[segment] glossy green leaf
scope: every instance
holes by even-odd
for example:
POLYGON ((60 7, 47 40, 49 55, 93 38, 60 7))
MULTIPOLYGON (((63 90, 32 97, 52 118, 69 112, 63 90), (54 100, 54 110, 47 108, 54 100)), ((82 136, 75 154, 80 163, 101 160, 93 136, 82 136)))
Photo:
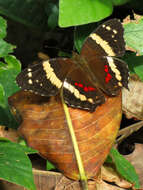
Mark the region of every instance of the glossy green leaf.
POLYGON ((14 48, 16 47, 8 43, 2 39, 0 39, 0 48, 1 46, 0 51, 0 57, 2 57, 6 56, 10 53, 12 53, 14 48))
POLYGON ((13 183, 23 186, 29 190, 36 190, 36 189, 33 178, 32 170, 32 166, 30 161, 26 154, 26 147, 25 149, 20 145, 12 142, 1 139, 0 142, 0 178, 10 182, 13 183))
POLYGON ((17 123, 13 117, 10 111, 8 104, 8 97, 12 95, 14 93, 19 90, 19 88, 16 83, 15 79, 17 75, 20 72, 21 68, 20 63, 14 56, 10 55, 9 55, 4 58, 4 59, 6 63, 4 63, 0 62, 0 82, 1 88, 0 99, 3 100, 3 105, 1 105, 0 112, 0 125, 5 125, 11 127, 16 127, 17 125, 17 123), (5 102, 5 106, 4 104, 5 102))
POLYGON ((143 39, 142 41, 143 37, 143 19, 142 19, 137 23, 129 23, 124 25, 124 36, 126 43, 127 46, 132 48, 137 51, 140 55, 143 55, 143 39))
POLYGON ((6 37, 6 32, 7 24, 5 20, 0 16, 0 39, 2 39, 6 37))
POLYGON ((3 108, 5 108, 6 104, 6 102, 4 90, 3 86, 0 84, 0 106, 3 108))
POLYGON ((143 82, 143 56, 136 56, 136 54, 134 53, 127 53, 124 57, 125 62, 128 64, 130 72, 133 73, 137 74, 143 82))
POLYGON ((113 1, 101 0, 77 0, 69 0, 71 1, 65 0, 60 0, 59 3, 59 24, 61 27, 65 27, 78 25, 87 24, 92 22, 96 22, 105 18, 111 15, 113 9, 112 2, 113 1))
POLYGON ((132 164, 122 156, 116 149, 112 148, 110 152, 110 155, 114 163, 119 174, 125 178, 127 180, 135 185, 135 188, 140 188, 138 175, 137 174, 133 166, 134 165, 130 165, 132 164))
POLYGON ((1 83, 3 87, 5 92, 5 97, 7 98, 20 89, 19 88, 17 85, 15 80, 18 73, 19 73, 21 69, 20 62, 14 57, 15 56, 9 55, 4 58, 5 62, 7 63, 2 65, 4 66, 0 67, 0 85, 1 83))

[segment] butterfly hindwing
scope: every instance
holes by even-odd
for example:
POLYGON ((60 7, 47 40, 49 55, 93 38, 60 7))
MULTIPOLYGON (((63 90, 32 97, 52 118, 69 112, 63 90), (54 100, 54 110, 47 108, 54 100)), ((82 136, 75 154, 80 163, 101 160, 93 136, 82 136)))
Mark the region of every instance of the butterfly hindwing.
POLYGON ((76 68, 69 73, 65 80, 63 84, 63 96, 66 103, 70 106, 75 108, 79 108, 87 110, 90 110, 91 112, 95 110, 97 106, 105 102, 105 98, 102 92, 96 87, 91 82, 88 78, 86 74, 80 68, 76 68))
POLYGON ((62 85, 66 75, 68 71, 72 65, 72 61, 70 59, 66 58, 57 58, 55 59, 51 59, 40 62, 36 64, 30 65, 25 69, 17 76, 16 80, 18 84, 22 89, 27 90, 33 91, 35 93, 39 94, 43 96, 53 96, 57 94, 61 88, 62 85))

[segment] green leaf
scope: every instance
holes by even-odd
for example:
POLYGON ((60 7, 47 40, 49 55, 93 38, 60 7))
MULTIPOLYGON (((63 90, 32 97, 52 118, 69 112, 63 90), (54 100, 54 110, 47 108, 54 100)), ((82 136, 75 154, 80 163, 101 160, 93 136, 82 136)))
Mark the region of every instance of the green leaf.
POLYGON ((45 12, 45 0, 36 1, 34 0, 27 0, 23 1, 15 0, 0 0, 0 13, 16 21, 20 22, 24 24, 32 27, 36 27, 40 29, 38 30, 43 30, 46 28, 47 24, 47 16, 45 12))
POLYGON ((0 178, 10 182, 13 183, 23 186, 28 189, 31 190, 36 190, 36 189, 33 178, 32 170, 32 166, 30 161, 26 154, 21 145, 7 141, 3 139, 1 139, 0 144, 0 178))
POLYGON ((6 37, 6 32, 7 24, 5 19, 3 19, 0 15, 0 39, 2 39, 6 37))
POLYGON ((124 36, 126 43, 126 45, 132 48, 137 51, 140 55, 143 55, 143 39, 142 41, 143 37, 143 19, 142 19, 137 23, 129 23, 124 25, 124 36))
POLYGON ((126 54, 123 59, 124 59, 127 64, 128 64, 130 72, 133 73, 137 74, 143 82, 143 56, 136 56, 136 54, 134 53, 126 53, 126 54))
POLYGON ((71 1, 65 0, 60 0, 59 3, 59 24, 61 27, 65 27, 78 25, 91 23, 92 22, 96 22, 105 18, 111 15, 113 9, 112 2, 113 1, 101 0, 77 0, 69 0, 71 1))
POLYGON ((51 162, 47 161, 46 164, 46 169, 48 170, 52 170, 56 168, 51 162))
POLYGON ((112 159, 110 155, 109 154, 105 161, 107 163, 113 163, 112 159))
POLYGON ((15 56, 9 55, 4 58, 4 59, 7 64, 0 62, 0 82, 1 88, 0 99, 3 100, 0 109, 0 123, 1 125, 5 125, 11 127, 16 127, 17 125, 17 123, 11 113, 8 104, 8 97, 12 95, 14 93, 19 90, 19 88, 16 83, 15 79, 17 75, 20 71, 20 62, 14 57, 15 56))
POLYGON ((16 47, 8 43, 2 39, 0 39, 0 48, 1 46, 0 51, 0 57, 2 57, 6 56, 10 53, 12 53, 14 48, 16 47))
POLYGON ((116 149, 112 148, 110 152, 110 155, 115 165, 117 170, 121 176, 122 176, 127 180, 132 183, 135 184, 135 188, 140 188, 138 175, 137 175, 135 170, 133 166, 134 165, 130 165, 132 164, 122 156, 116 149))
POLYGON ((3 108, 5 108, 6 104, 5 95, 4 90, 2 85, 0 83, 0 106, 3 108))
POLYGON ((14 93, 19 90, 19 87, 17 85, 15 80, 17 75, 20 71, 21 70, 20 67, 21 69, 20 62, 14 57, 16 56, 9 55, 4 58, 4 59, 7 64, 0 65, 0 83, 3 87, 5 92, 5 97, 6 99, 14 93))

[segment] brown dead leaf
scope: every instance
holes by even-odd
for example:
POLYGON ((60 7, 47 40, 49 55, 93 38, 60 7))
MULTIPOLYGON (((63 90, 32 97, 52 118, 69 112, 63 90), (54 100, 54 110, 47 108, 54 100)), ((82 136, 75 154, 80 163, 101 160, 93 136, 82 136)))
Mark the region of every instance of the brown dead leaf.
POLYGON ((101 182, 103 183, 97 184, 97 188, 96 186, 97 189, 95 190, 126 190, 123 188, 121 188, 114 185, 109 184, 104 181, 101 182))
POLYGON ((134 13, 133 16, 134 14, 134 20, 130 18, 129 14, 123 21, 123 24, 127 24, 131 22, 134 23, 136 23, 137 24, 142 17, 142 15, 139 15, 134 13))
MULTIPOLYGON (((26 140, 29 146, 33 148, 38 150, 43 157, 54 163, 57 168, 63 172, 65 176, 67 176, 72 179, 79 179, 79 174, 75 156, 74 151, 65 116, 64 110, 59 97, 44 98, 40 96, 33 94, 29 92, 20 91, 11 97, 9 100, 10 105, 16 109, 18 113, 22 116, 23 121, 21 125, 19 130, 21 134, 26 140)), ((78 109, 69 108, 70 114, 75 132, 85 171, 88 179, 89 179, 97 175, 99 171, 101 166, 104 162, 115 139, 117 135, 120 124, 122 114, 121 111, 121 97, 120 95, 117 97, 107 98, 106 103, 98 107, 94 113, 92 113, 78 109)))
POLYGON ((120 176, 114 168, 108 165, 105 165, 101 167, 101 171, 102 179, 109 182, 113 182, 120 187, 125 188, 131 188, 132 186, 132 184, 127 181, 120 176))
POLYGON ((129 91, 124 88, 122 91, 122 107, 123 111, 128 119, 133 118, 135 118, 139 120, 143 120, 143 82, 142 82, 139 80, 137 80, 133 78, 131 78, 129 82, 129 91))
POLYGON ((135 144, 135 151, 134 149, 133 153, 130 154, 125 156, 126 159, 131 162, 133 166, 134 166, 139 177, 141 187, 143 190, 143 144, 135 144))

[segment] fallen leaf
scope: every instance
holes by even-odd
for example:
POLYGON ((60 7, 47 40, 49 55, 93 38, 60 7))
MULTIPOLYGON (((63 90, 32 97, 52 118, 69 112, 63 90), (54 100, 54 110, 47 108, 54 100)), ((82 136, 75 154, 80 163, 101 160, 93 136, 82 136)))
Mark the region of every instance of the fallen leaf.
POLYGON ((125 188, 131 188, 133 185, 124 179, 120 176, 112 165, 107 165, 107 164, 101 167, 101 171, 102 179, 109 182, 113 182, 120 187, 125 188))
POLYGON ((143 82, 134 78, 131 78, 128 85, 129 86, 129 90, 123 89, 122 92, 122 108, 124 113, 128 119, 133 118, 135 118, 139 120, 143 120, 143 89, 143 82))
MULTIPOLYGON (((64 175, 72 179, 80 179, 75 155, 64 112, 59 96, 48 98, 44 98, 40 96, 30 93, 31 92, 20 91, 9 98, 9 104, 17 110, 16 113, 22 116, 23 121, 20 126, 19 131, 26 140, 29 146, 35 149, 37 149, 42 156, 52 162, 58 169, 62 171, 64 175)), ((78 109, 69 108, 70 115, 74 129, 80 152, 86 174, 88 179, 92 178, 97 175, 100 170, 101 165, 103 164, 112 146, 117 135, 120 124, 122 114, 121 111, 121 94, 120 96, 114 97, 106 98, 106 103, 98 107, 94 113, 78 109)))

